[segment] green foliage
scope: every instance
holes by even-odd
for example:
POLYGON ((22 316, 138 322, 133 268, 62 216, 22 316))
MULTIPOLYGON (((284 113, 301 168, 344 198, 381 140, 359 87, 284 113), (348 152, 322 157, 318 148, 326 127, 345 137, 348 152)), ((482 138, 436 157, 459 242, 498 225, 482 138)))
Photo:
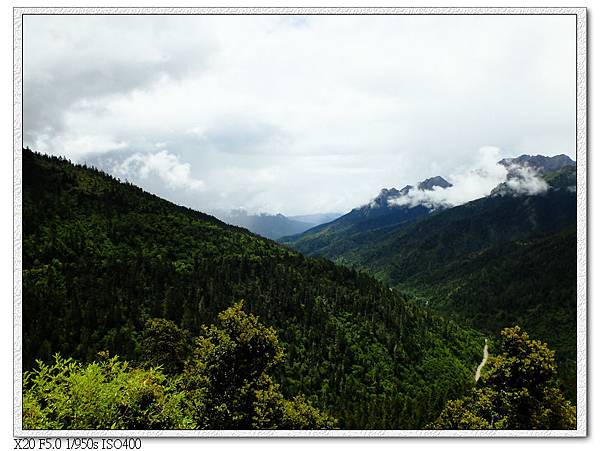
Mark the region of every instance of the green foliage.
MULTIPOLYGON (((269 379, 280 386, 283 397, 293 400, 302 395, 315 407, 336 417, 341 428, 415 429, 435 419, 447 400, 462 395, 472 382, 472 376, 480 357, 481 334, 463 327, 413 303, 400 290, 392 290, 363 273, 322 260, 304 257, 296 252, 204 214, 166 202, 130 184, 121 183, 102 172, 24 151, 23 161, 23 369, 32 369, 37 358, 47 363, 56 352, 90 363, 99 351, 105 350, 146 367, 160 365, 169 375, 178 372, 185 359, 185 339, 170 324, 147 320, 158 318, 168 320, 192 336, 202 336, 206 346, 217 343, 225 345, 231 332, 210 335, 202 326, 217 321, 219 312, 241 299, 246 299, 245 309, 276 329, 288 358, 273 367, 269 379), (183 350, 181 354, 162 348, 163 344, 183 350)), ((189 381, 197 392, 188 402, 199 404, 192 409, 202 410, 210 372, 197 371, 189 381)), ((269 341, 256 342, 268 351, 269 341)), ((232 342, 228 352, 238 352, 232 342)), ((265 396, 270 393, 266 380, 265 396)), ((257 394, 256 386, 247 388, 257 394)))
POLYGON ((490 357, 481 378, 481 384, 474 388, 469 396, 455 401, 450 401, 439 417, 431 426, 436 429, 576 429, 576 410, 558 388, 557 369, 554 353, 542 342, 532 339, 517 326, 505 329, 501 332, 500 353, 497 357, 490 357))
POLYGON ((174 322, 161 318, 151 318, 146 321, 141 343, 142 351, 141 361, 147 366, 152 367, 156 367, 160 366, 163 372, 169 375, 178 374, 182 372, 186 361, 190 356, 193 350, 193 340, 189 332, 180 328, 174 322))
POLYGON ((429 281, 410 283, 413 288, 427 284, 428 288, 418 290, 419 294, 426 299, 439 311, 455 320, 492 334, 498 330, 516 323, 528 330, 532 336, 543 339, 556 349, 561 387, 570 400, 574 400, 576 393, 576 312, 577 308, 576 277, 576 232, 574 228, 547 237, 508 243, 483 252, 467 256, 428 274, 429 281))
POLYGON ((184 415, 182 408, 184 393, 175 391, 173 385, 158 369, 145 370, 130 367, 128 363, 120 361, 116 357, 108 358, 104 355, 101 361, 83 365, 70 359, 64 359, 56 354, 53 364, 48 365, 38 360, 38 368, 24 374, 23 415, 23 429, 176 429, 193 427, 193 423, 184 415))
MULTIPOLYGON (((240 302, 219 315, 219 325, 204 328, 204 335, 198 338, 193 357, 187 360, 181 374, 166 376, 157 368, 146 370, 132 367, 115 357, 109 358, 107 353, 100 353, 101 361, 83 365, 56 355, 54 364, 47 365, 40 361, 36 370, 24 374, 23 429, 277 429, 327 429, 335 427, 337 421, 313 407, 302 396, 287 401, 267 373, 283 360, 283 350, 273 329, 260 324, 255 316, 244 313, 240 302)), ((161 356, 166 368, 177 368, 181 357, 172 353, 161 356)), ((170 324, 155 320, 151 322, 152 330, 180 332, 170 324)))
POLYGON ((218 324, 203 328, 201 335, 197 339, 193 357, 185 367, 181 380, 182 389, 189 393, 187 406, 195 422, 203 429, 327 429, 335 427, 336 422, 333 418, 313 407, 301 397, 285 400, 278 384, 274 383, 270 374, 284 359, 283 349, 273 328, 262 325, 257 317, 242 310, 243 302, 239 302, 218 315, 218 324))
POLYGON ((205 327, 201 335, 197 340, 195 355, 195 360, 203 362, 210 377, 211 386, 217 391, 225 393, 238 387, 247 381, 255 379, 283 361, 283 350, 278 340, 276 332, 273 328, 264 326, 258 322, 258 318, 253 315, 246 315, 242 310, 243 302, 239 302, 219 315, 218 326, 205 327))

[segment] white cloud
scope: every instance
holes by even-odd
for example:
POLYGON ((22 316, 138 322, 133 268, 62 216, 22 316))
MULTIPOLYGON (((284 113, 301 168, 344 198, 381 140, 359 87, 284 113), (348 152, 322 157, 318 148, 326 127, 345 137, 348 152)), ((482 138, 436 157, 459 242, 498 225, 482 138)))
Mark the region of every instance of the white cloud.
MULTIPOLYGON (((473 150, 489 142, 503 149, 499 158, 525 153, 574 155, 575 128, 574 21, 568 16, 479 16, 316 16, 302 17, 238 16, 26 16, 24 20, 24 144, 41 151, 89 162, 109 158, 121 164, 133 154, 146 155, 168 147, 170 154, 189 165, 196 178, 205 182, 205 191, 192 197, 183 185, 179 190, 151 170, 140 185, 174 201, 202 209, 243 207, 292 214, 320 211, 344 211, 365 203, 384 186, 399 186, 434 175, 458 173, 473 162, 473 150)), ((481 192, 488 178, 469 175, 454 202, 481 192)))
POLYGON ((201 190, 205 188, 205 184, 202 180, 196 179, 191 175, 191 168, 189 163, 181 163, 176 155, 169 153, 166 149, 156 153, 149 153, 145 154, 139 153, 130 156, 122 162, 112 168, 112 172, 118 176, 139 181, 143 181, 151 176, 158 176, 170 189, 201 190))
POLYGON ((501 154, 500 149, 493 147, 482 147, 478 153, 478 158, 474 166, 460 173, 448 176, 448 180, 453 186, 446 188, 436 187, 432 190, 421 190, 414 188, 404 195, 389 201, 389 205, 408 206, 424 205, 433 209, 443 207, 457 206, 482 197, 489 195, 492 190, 502 184, 503 188, 498 193, 502 195, 536 195, 545 193, 549 187, 536 170, 528 166, 520 166, 514 163, 507 167, 498 163, 501 154))
POLYGON ((508 170, 511 175, 506 182, 506 186, 508 187, 508 193, 516 195, 535 195, 544 193, 548 190, 549 186, 546 181, 541 178, 536 170, 530 167, 526 166, 510 165, 508 170))
POLYGON ((477 159, 472 166, 458 173, 449 175, 447 179, 453 186, 444 189, 437 187, 430 191, 426 190, 411 189, 406 195, 393 200, 390 204, 399 206, 408 205, 412 206, 419 205, 425 205, 431 208, 443 207, 460 205, 475 199, 489 195, 493 188, 505 181, 508 173, 507 168, 498 163, 501 154, 500 149, 493 147, 484 147, 478 150, 477 159))
POLYGON ((77 134, 67 133, 59 135, 54 135, 43 133, 38 135, 31 145, 32 149, 37 151, 50 154, 55 154, 57 149, 62 149, 62 155, 66 155, 75 160, 85 160, 85 156, 108 152, 112 152, 128 148, 128 144, 123 141, 116 141, 110 136, 105 135, 83 134, 77 134))

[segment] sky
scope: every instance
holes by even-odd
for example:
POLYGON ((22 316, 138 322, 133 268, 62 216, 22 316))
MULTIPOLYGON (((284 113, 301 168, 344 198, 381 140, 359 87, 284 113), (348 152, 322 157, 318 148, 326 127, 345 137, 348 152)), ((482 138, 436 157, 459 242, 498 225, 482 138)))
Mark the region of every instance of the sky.
POLYGON ((252 213, 263 212, 292 215, 334 211, 343 212, 368 202, 383 188, 402 187, 439 174, 455 184, 454 194, 461 202, 487 194, 504 176, 494 162, 523 154, 568 155, 575 160, 575 16, 50 16, 24 16, 23 71, 23 142, 34 150, 92 164, 174 202, 207 212, 243 208, 252 213))

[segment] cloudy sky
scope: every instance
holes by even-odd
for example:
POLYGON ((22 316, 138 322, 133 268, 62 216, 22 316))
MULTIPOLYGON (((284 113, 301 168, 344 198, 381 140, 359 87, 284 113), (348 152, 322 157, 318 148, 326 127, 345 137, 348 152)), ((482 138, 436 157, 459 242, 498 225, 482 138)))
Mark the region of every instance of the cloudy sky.
POLYGON ((205 211, 243 207, 252 212, 295 214, 348 210, 369 201, 384 187, 400 187, 437 174, 455 181, 483 171, 476 165, 524 153, 552 155, 563 153, 575 158, 575 16, 24 16, 24 145, 39 151, 93 164, 170 200, 205 211))

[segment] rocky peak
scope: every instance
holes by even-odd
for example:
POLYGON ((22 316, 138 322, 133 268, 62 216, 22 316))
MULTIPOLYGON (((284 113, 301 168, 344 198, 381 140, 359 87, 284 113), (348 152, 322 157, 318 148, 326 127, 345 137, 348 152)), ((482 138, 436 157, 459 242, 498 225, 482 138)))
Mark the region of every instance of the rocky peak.
POLYGON ((551 157, 540 155, 524 155, 514 158, 506 158, 499 161, 498 163, 508 168, 514 165, 521 166, 527 166, 541 173, 552 172, 559 170, 567 166, 574 166, 577 164, 571 158, 563 154, 562 154, 551 157))
POLYGON ((427 190, 431 191, 436 187, 440 187, 444 189, 452 186, 453 185, 440 176, 434 176, 436 177, 429 178, 418 183, 417 188, 418 189, 423 191, 427 190))
POLYGON ((380 191, 380 192, 373 200, 370 205, 370 207, 384 207, 388 206, 388 200, 399 197, 402 192, 394 188, 389 189, 385 188, 380 191))
MULTIPOLYGON (((392 188, 388 189, 386 188, 382 189, 378 195, 365 207, 370 209, 374 208, 389 207, 394 206, 389 204, 391 200, 399 198, 408 194, 412 190, 416 188, 411 185, 407 185, 400 189, 392 188)), ((417 184, 416 189, 423 191, 431 191, 436 187, 440 187, 444 189, 452 186, 453 185, 440 176, 434 176, 436 177, 429 178, 422 181, 417 184)))

